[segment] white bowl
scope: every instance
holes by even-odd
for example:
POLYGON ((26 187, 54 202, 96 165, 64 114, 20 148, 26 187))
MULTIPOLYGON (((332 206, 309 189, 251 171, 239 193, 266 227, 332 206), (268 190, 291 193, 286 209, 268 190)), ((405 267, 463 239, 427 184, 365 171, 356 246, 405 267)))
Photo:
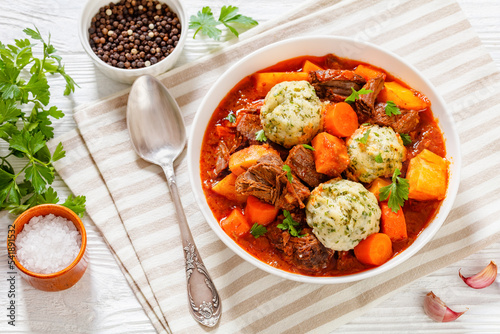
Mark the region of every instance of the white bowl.
POLYGON ((211 88, 201 103, 194 120, 189 138, 188 153, 188 163, 191 182, 196 199, 209 225, 221 240, 238 255, 255 266, 272 274, 299 282, 325 284, 344 283, 364 279, 384 272, 402 263, 423 247, 435 234, 444 222, 454 202, 459 186, 461 160, 458 136, 452 118, 443 101, 432 84, 415 68, 400 57, 386 50, 374 45, 342 37, 326 36, 310 36, 290 39, 273 44, 258 50, 248 55, 229 68, 217 81, 211 88), (366 62, 381 68, 401 79, 410 86, 426 95, 431 102, 433 112, 445 137, 447 156, 447 160, 451 162, 448 188, 446 197, 437 214, 427 227, 423 230, 414 243, 401 253, 382 265, 359 273, 344 276, 330 277, 314 277, 291 273, 276 268, 262 262, 245 251, 224 232, 210 210, 203 192, 200 174, 200 158, 201 146, 206 127, 213 113, 221 101, 232 88, 244 77, 284 60, 305 55, 322 56, 331 53, 341 57, 366 62))
POLYGON ((80 16, 79 23, 79 38, 84 49, 99 70, 100 70, 108 77, 114 80, 130 84, 134 82, 139 77, 143 75, 149 75, 156 76, 165 72, 173 67, 178 59, 183 49, 188 32, 188 22, 186 14, 179 0, 157 0, 161 3, 167 4, 177 15, 181 24, 181 35, 177 45, 169 56, 153 65, 137 69, 123 69, 109 65, 100 59, 93 51, 90 46, 88 29, 89 29, 92 17, 97 14, 100 8, 109 4, 119 2, 119 0, 89 0, 83 9, 80 16))

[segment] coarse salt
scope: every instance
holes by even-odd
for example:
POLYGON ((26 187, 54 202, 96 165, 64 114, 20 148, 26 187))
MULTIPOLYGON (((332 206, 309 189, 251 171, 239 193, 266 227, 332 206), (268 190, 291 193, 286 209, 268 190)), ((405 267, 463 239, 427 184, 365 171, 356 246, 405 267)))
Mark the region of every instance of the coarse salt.
POLYGON ((16 236, 16 256, 21 265, 30 271, 42 274, 48 274, 57 272, 69 266, 77 256, 81 247, 81 238, 80 233, 71 221, 62 217, 51 214, 44 216, 39 216, 31 218, 29 222, 25 224, 23 230, 16 236))

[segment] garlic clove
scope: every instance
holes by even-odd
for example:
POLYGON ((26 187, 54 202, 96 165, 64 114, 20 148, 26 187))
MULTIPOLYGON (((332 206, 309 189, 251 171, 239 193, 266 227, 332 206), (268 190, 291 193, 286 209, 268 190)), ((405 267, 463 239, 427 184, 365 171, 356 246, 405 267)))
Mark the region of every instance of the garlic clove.
POLYGON ((466 284, 471 287, 475 289, 481 289, 487 287, 492 284, 495 280, 497 276, 497 266, 494 261, 491 261, 489 265, 485 267, 482 271, 473 276, 469 277, 465 277, 461 274, 459 269, 459 275, 466 284))
POLYGON ((438 297, 431 291, 426 296, 424 300, 424 310, 427 315, 432 319, 437 322, 449 322, 455 320, 467 311, 460 312, 456 312, 452 310, 438 297))

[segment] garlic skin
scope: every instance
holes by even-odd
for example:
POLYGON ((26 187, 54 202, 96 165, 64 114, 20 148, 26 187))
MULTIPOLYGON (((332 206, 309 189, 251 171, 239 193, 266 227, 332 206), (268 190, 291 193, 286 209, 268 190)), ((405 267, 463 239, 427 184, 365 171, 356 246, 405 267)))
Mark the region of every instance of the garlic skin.
POLYGON ((424 300, 424 310, 427 315, 432 319, 437 322, 447 322, 454 321, 459 317, 467 311, 460 312, 456 312, 452 310, 438 297, 431 291, 426 296, 424 300))
POLYGON ((465 277, 461 274, 459 269, 459 275, 466 284, 471 287, 475 289, 481 289, 487 287, 493 283, 496 279, 497 275, 497 266, 495 262, 491 261, 489 265, 485 267, 482 271, 473 276, 469 277, 465 277))

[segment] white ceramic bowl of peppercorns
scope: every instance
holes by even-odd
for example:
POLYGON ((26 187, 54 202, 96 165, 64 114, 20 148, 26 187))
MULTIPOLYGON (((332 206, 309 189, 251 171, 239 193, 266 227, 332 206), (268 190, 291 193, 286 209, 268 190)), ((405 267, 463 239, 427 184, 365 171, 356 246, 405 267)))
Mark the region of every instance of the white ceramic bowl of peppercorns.
POLYGON ((81 13, 79 25, 79 35, 83 48, 94 62, 97 68, 110 78, 125 83, 131 83, 138 77, 146 74, 155 76, 165 72, 173 67, 181 53, 187 34, 187 18, 181 3, 177 0, 118 0, 114 1, 106 0, 89 0, 81 13))

